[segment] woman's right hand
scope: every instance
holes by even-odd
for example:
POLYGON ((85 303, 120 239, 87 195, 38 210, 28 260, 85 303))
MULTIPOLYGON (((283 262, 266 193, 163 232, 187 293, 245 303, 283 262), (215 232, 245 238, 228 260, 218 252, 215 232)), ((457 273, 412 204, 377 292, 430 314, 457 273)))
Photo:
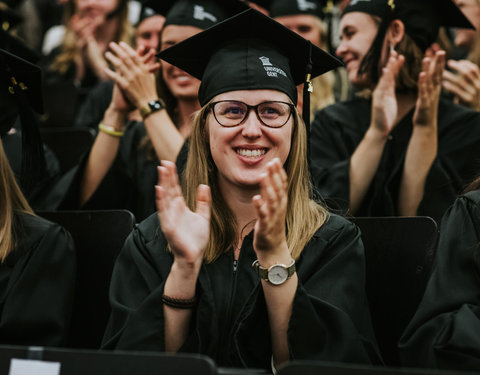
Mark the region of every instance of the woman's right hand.
POLYGON ((396 51, 392 51, 386 65, 382 70, 382 74, 372 96, 372 112, 370 129, 375 131, 384 137, 388 136, 393 129, 396 123, 398 108, 395 89, 396 89, 396 83, 395 81, 399 71, 404 62, 404 55, 399 55, 396 51))
POLYGON ((189 267, 194 266, 200 268, 203 260, 203 254, 209 238, 210 224, 211 201, 210 188, 206 185, 199 185, 197 193, 197 198, 196 211, 192 212, 186 205, 178 181, 178 177, 175 163, 168 161, 162 161, 158 169, 158 185, 155 186, 157 212, 163 234, 164 234, 171 248, 176 262, 180 267, 184 265, 189 267))

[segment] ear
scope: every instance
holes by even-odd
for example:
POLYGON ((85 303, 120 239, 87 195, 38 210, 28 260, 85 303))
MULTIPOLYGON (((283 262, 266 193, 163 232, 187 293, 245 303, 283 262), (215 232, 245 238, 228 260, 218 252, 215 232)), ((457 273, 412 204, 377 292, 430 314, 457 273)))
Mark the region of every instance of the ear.
POLYGON ((396 46, 398 44, 403 40, 405 33, 405 27, 404 23, 400 20, 398 19, 394 19, 396 20, 393 20, 389 27, 387 31, 386 38, 390 45, 396 46))

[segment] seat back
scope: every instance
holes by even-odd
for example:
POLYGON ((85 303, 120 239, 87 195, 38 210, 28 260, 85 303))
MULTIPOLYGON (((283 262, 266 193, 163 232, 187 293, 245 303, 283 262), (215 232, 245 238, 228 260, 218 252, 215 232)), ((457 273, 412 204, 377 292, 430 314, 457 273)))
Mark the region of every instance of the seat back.
POLYGON ((213 360, 205 356, 194 354, 175 354, 144 352, 99 351, 45 348, 37 347, 2 347, 0 349, 0 374, 9 374, 11 359, 29 359, 60 363, 60 374, 65 375, 154 375, 162 374, 179 375, 217 375, 216 365, 213 360))
POLYGON ((91 129, 83 128, 41 128, 40 132, 43 142, 48 146, 58 159, 60 166, 60 170, 63 174, 65 172, 77 164, 80 160, 83 154, 88 151, 93 142, 95 137, 94 133, 91 129))
POLYGON ((438 233, 437 223, 431 217, 366 217, 351 219, 361 229, 366 255, 366 285, 373 325, 380 350, 386 364, 394 366, 400 365, 397 348, 397 343, 401 335, 414 314, 423 296, 430 274, 438 233))
POLYGON ((76 348, 89 348, 96 349, 100 347, 101 342, 110 313, 110 307, 108 297, 108 290, 115 260, 121 249, 126 238, 134 227, 135 219, 132 213, 126 210, 106 210, 104 211, 60 211, 38 212, 37 214, 51 221, 61 225, 70 232, 74 240, 77 254, 77 283, 71 329, 69 335, 68 346, 76 348))

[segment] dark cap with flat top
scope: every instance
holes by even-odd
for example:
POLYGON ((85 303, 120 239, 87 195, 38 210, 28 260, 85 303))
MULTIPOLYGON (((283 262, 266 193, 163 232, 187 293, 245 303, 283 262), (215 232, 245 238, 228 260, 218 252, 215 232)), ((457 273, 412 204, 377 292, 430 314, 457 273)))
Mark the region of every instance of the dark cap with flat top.
POLYGON ((351 0, 349 4, 344 10, 344 14, 351 12, 361 12, 380 17, 383 20, 391 21, 395 19, 400 19, 405 25, 406 32, 418 45, 422 50, 426 50, 429 46, 437 40, 439 30, 440 26, 464 28, 474 28, 472 25, 452 0, 351 0))
POLYGON ((274 18, 277 17, 295 15, 313 15, 323 19, 324 15, 322 8, 322 4, 317 0, 272 0, 269 8, 270 16, 274 18))
POLYGON ((225 19, 249 8, 248 6, 239 0, 146 0, 143 5, 150 7, 158 13, 166 17, 164 27, 172 24, 186 26, 194 26, 204 30, 225 19))
POLYGON ((214 26, 161 52, 157 56, 183 70, 202 81, 199 92, 199 101, 202 106, 209 102, 213 97, 224 92, 238 90, 271 89, 283 92, 296 104, 297 100, 297 90, 296 86, 305 82, 307 73, 312 78, 342 65, 342 62, 269 17, 253 9, 249 9, 214 26))

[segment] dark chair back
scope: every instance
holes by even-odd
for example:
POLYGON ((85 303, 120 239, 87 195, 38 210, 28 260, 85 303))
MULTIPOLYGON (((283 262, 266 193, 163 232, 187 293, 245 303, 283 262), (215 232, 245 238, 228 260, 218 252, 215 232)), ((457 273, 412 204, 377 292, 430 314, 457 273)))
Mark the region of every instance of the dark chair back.
POLYGON ((95 137, 93 130, 85 128, 54 128, 48 129, 41 128, 40 133, 43 141, 46 146, 48 146, 58 159, 60 166, 60 171, 63 173, 79 163, 82 156, 91 146, 95 137))
POLYGON ((400 365, 397 349, 397 343, 401 335, 414 314, 423 296, 430 274, 438 233, 437 223, 431 217, 375 217, 351 219, 354 223, 358 225, 362 232, 362 238, 366 253, 366 285, 374 329, 380 350, 386 364, 394 366, 400 365))
POLYGON ((110 313, 110 307, 108 297, 108 290, 115 260, 121 249, 126 238, 134 227, 135 219, 132 213, 126 210, 106 210, 104 211, 60 211, 40 212, 36 214, 61 225, 70 232, 74 240, 77 253, 77 287, 71 329, 68 342, 68 347, 99 349, 110 313))
MULTIPOLYGON (((281 367, 278 372, 278 375, 453 375, 459 372, 434 369, 396 368, 383 367, 379 366, 359 365, 355 365, 339 363, 332 363, 316 361, 292 361, 281 367)), ((471 373, 461 373, 464 375, 473 374, 471 373)))
POLYGON ((212 359, 205 356, 193 354, 174 354, 143 352, 120 352, 62 349, 31 347, 0 347, 0 374, 9 374, 10 363, 13 358, 22 360, 29 359, 60 363, 61 373, 63 375, 151 375, 165 374, 174 375, 217 375, 216 366, 212 359))

